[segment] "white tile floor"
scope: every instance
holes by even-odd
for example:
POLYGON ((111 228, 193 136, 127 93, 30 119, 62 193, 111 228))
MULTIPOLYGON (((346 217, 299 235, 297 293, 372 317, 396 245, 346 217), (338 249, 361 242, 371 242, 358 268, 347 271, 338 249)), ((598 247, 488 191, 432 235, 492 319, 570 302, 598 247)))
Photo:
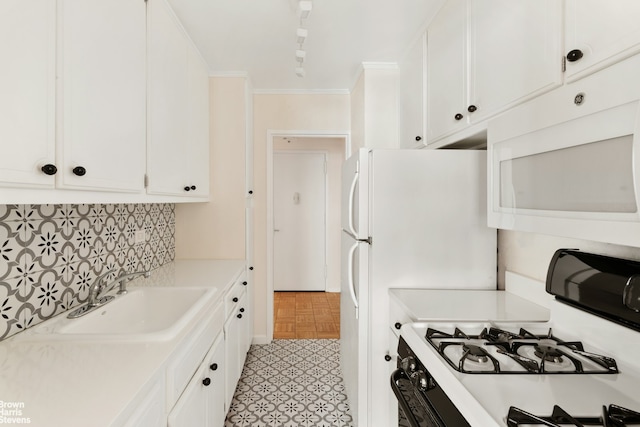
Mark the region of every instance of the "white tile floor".
POLYGON ((253 345, 250 350, 224 427, 352 427, 352 421, 342 381, 340 367, 339 340, 333 339, 302 339, 300 340, 275 340, 269 345, 253 345))

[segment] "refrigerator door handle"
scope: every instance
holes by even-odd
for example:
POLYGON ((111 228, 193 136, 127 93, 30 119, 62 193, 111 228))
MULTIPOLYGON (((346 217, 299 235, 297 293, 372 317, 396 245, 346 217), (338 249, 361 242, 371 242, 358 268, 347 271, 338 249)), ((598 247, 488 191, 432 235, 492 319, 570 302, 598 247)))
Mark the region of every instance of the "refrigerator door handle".
POLYGON ((354 237, 358 238, 358 233, 355 229, 353 213, 353 207, 354 203, 356 186, 358 182, 359 177, 359 173, 356 169, 350 188, 348 203, 348 222, 349 230, 354 237))
POLYGON ((353 268, 353 259, 356 249, 358 248, 359 242, 355 242, 349 251, 348 258, 348 282, 350 294, 352 300, 355 307, 356 319, 358 318, 359 309, 358 308, 358 303, 357 298, 355 292, 354 273, 353 268))

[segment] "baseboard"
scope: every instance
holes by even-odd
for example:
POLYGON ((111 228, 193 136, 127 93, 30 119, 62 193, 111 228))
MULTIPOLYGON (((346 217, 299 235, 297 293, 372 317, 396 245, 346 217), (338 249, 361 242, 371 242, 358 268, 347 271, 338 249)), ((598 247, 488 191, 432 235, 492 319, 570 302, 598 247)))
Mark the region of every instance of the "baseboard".
POLYGON ((267 336, 265 335, 254 335, 253 339, 252 340, 252 344, 257 345, 261 345, 270 344, 271 342, 271 340, 267 339, 267 336))

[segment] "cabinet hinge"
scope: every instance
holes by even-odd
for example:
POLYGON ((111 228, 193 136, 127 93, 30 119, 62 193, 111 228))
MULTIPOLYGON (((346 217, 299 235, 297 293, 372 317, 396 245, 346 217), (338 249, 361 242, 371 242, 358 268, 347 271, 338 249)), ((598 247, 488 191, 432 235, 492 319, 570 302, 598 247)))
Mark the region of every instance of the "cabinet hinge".
POLYGON ((563 73, 566 72, 566 58, 564 55, 562 58, 562 71, 563 73))
MULTIPOLYGON (((148 175, 146 173, 144 176, 144 187, 147 188, 149 183, 148 175)), ((146 3, 146 0, 145 1, 146 3)))

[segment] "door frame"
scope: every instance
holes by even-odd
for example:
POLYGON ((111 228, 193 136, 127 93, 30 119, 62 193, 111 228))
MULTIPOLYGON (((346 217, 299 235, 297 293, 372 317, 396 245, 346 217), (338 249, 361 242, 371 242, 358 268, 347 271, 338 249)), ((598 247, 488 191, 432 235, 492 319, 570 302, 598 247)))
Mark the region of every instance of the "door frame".
MULTIPOLYGON (((266 283, 267 287, 266 298, 267 328, 267 343, 273 341, 274 319, 274 274, 273 238, 274 228, 273 183, 273 157, 274 151, 273 146, 274 138, 281 137, 322 138, 340 138, 344 140, 345 152, 345 159, 351 155, 351 140, 349 131, 329 131, 279 130, 272 130, 267 130, 266 147, 266 226, 266 283)), ((325 227, 325 242, 327 239, 326 235, 328 227, 325 227)), ((327 244, 325 243, 325 255, 326 257, 327 244)))

